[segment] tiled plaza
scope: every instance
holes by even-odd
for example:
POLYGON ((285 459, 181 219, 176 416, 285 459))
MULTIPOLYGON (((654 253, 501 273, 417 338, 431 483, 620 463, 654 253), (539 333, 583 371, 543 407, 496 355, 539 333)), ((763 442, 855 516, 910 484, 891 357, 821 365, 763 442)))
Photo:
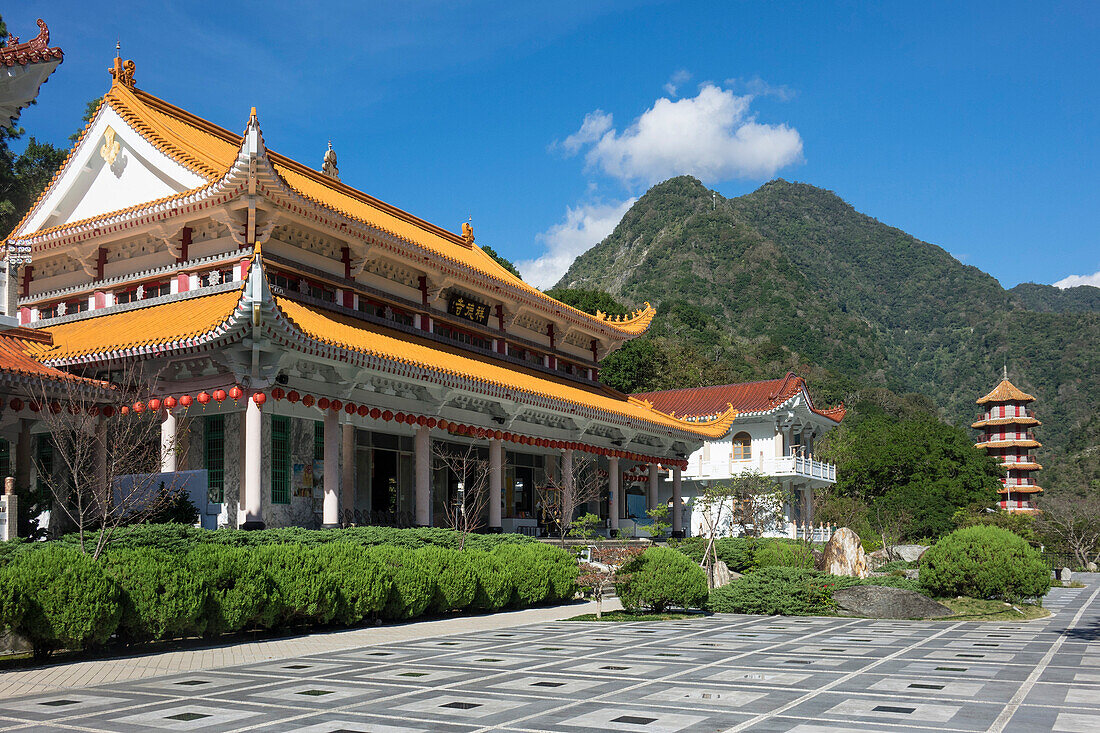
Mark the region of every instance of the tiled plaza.
POLYGON ((1055 616, 1031 623, 894 622, 853 619, 721 616, 678 622, 615 624, 556 622, 466 632, 0 700, 0 730, 177 731, 302 731, 310 733, 437 731, 444 733, 474 731, 758 731, 800 733, 838 733, 850 731, 1062 731, 1080 733, 1100 730, 1100 582, 1089 578, 1084 589, 1054 589, 1046 601, 1055 616))

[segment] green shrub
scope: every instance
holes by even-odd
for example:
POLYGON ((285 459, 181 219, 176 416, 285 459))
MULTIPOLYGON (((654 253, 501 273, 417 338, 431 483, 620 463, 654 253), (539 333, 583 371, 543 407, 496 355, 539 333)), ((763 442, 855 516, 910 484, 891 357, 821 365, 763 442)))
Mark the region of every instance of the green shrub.
POLYGON ((340 601, 336 616, 343 624, 354 625, 365 619, 378 616, 385 606, 393 585, 393 580, 389 572, 371 548, 366 548, 354 543, 341 541, 322 545, 315 550, 325 567, 325 572, 334 578, 340 594, 340 601))
POLYGON ((102 644, 116 631, 122 612, 122 607, 119 588, 101 566, 77 550, 54 545, 21 553, 3 572, 5 584, 22 599, 16 602, 23 612, 21 619, 16 619, 16 630, 32 642, 37 656, 58 648, 81 649, 102 644))
POLYGON ((417 552, 401 547, 382 546, 373 549, 374 556, 383 566, 391 580, 392 585, 382 612, 383 618, 394 619, 403 619, 414 618, 424 613, 433 596, 436 580, 431 576, 429 564, 417 552))
MULTIPOLYGON (((742 573, 749 571, 755 566, 754 561, 755 549, 763 542, 754 538, 738 537, 716 539, 714 547, 719 560, 725 563, 731 571, 742 573)), ((708 544, 708 539, 704 537, 690 537, 669 544, 693 560, 697 564, 701 564, 708 544)))
POLYGON ((546 601, 551 595, 552 591, 549 565, 541 560, 530 547, 522 545, 501 545, 493 553, 504 565, 509 575, 514 592, 509 605, 516 608, 532 606, 546 601))
POLYGON ((531 554, 535 562, 546 567, 549 585, 546 600, 551 601, 570 601, 575 597, 577 590, 576 580, 579 574, 579 566, 575 556, 571 553, 560 547, 543 543, 535 543, 524 547, 525 551, 531 554))
POLYGON ((128 641, 142 641, 181 637, 200 634, 205 630, 207 601, 209 590, 204 578, 192 572, 179 555, 148 549, 111 550, 105 558, 106 569, 122 591, 122 614, 118 633, 128 641))
POLYGON ((1010 601, 1043 596, 1050 588, 1050 570, 1039 553, 1018 535, 1000 527, 978 525, 956 530, 943 538, 925 553, 921 560, 920 583, 930 595, 942 597, 965 596, 982 599, 998 599, 1010 601))
POLYGON ((255 553, 249 549, 206 544, 194 547, 185 557, 185 562, 192 573, 205 579, 209 591, 206 615, 206 635, 213 636, 258 627, 270 628, 275 622, 278 605, 273 579, 255 553))
POLYGON ((705 572, 694 561, 679 552, 665 547, 652 547, 622 567, 622 579, 616 586, 616 591, 624 606, 629 609, 648 608, 656 612, 661 612, 670 607, 693 608, 703 608, 707 600, 707 584, 705 572))
POLYGON ((816 571, 803 568, 768 567, 757 570, 711 592, 708 603, 709 610, 719 613, 734 613, 768 615, 830 615, 836 610, 832 599, 832 591, 836 586, 836 578, 816 571))
POLYGON ((477 590, 470 607, 478 610, 493 611, 501 609, 511 601, 514 591, 512 578, 505 564, 494 554, 480 550, 467 550, 471 568, 476 578, 477 590))
POLYGON ((813 554, 807 545, 799 543, 786 542, 774 540, 767 540, 758 544, 753 560, 754 566, 758 568, 771 567, 795 567, 813 569, 815 564, 813 554))
POLYGON ((12 575, 7 573, 5 567, 0 566, 0 632, 18 628, 22 622, 28 609, 29 599, 12 575))
POLYGON ((305 623, 310 624, 325 624, 333 618, 339 607, 339 592, 333 575, 327 572, 316 551, 309 547, 294 545, 267 545, 254 549, 257 559, 267 568, 275 587, 275 613, 276 623, 282 625, 305 623))
POLYGON ((435 582, 432 598, 427 609, 434 613, 440 613, 464 609, 472 603, 477 591, 477 579, 470 565, 470 560, 464 552, 435 546, 427 546, 417 551, 422 558, 435 582))

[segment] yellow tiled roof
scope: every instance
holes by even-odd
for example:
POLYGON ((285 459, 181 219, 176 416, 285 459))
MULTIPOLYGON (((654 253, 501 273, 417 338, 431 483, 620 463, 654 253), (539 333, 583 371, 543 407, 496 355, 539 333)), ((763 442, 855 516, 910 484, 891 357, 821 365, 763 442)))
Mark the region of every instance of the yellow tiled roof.
POLYGON ((985 419, 972 423, 972 428, 980 428, 990 426, 999 426, 1012 424, 1030 426, 1039 426, 1043 423, 1036 419, 1031 417, 1006 417, 1002 418, 997 418, 985 419))
POLYGON ((1042 465, 1036 462, 1026 463, 1017 463, 1005 462, 999 464, 1002 468, 1017 470, 1042 470, 1042 465))
POLYGON ((303 304, 290 299, 277 297, 276 304, 288 319, 310 338, 337 347, 469 379, 485 381, 506 389, 513 389, 563 401, 579 407, 593 408, 709 438, 717 438, 726 434, 736 414, 733 410, 714 422, 687 422, 657 411, 641 401, 597 386, 588 388, 565 379, 561 379, 497 361, 424 339, 370 324, 358 319, 303 304))
POLYGON ((1034 397, 1022 391, 1005 378, 989 393, 976 401, 977 404, 981 404, 1001 402, 1030 402, 1035 400, 1034 397))
MULTIPOLYGON (((586 313, 553 299, 509 272, 477 246, 464 240, 461 236, 430 223, 269 149, 267 154, 276 172, 297 193, 340 214, 421 246, 450 261, 520 290, 549 307, 561 310, 578 320, 612 328, 626 337, 639 335, 647 329, 656 312, 649 304, 622 321, 586 313)), ((233 165, 242 144, 242 137, 141 90, 115 82, 103 101, 163 153, 212 182, 221 178, 233 165)), ((49 233, 117 215, 120 211, 113 211, 88 219, 40 231, 33 234, 49 233)))
POLYGON ((981 448, 996 448, 1019 447, 1041 447, 1042 444, 1035 440, 1027 439, 1025 440, 1006 440, 982 442, 976 443, 974 447, 981 448))
POLYGON ((53 344, 36 355, 40 360, 52 362, 143 347, 164 345, 203 335, 213 330, 228 320, 240 298, 240 288, 235 290, 74 321, 52 326, 53 344))

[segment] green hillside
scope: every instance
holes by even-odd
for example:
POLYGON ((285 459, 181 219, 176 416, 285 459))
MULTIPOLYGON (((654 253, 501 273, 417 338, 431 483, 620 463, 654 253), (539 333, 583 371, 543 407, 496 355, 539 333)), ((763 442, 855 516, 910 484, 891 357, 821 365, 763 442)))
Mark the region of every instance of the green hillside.
POLYGON ((1100 288, 1084 287, 1065 290, 1030 283, 1006 291, 992 276, 956 260, 946 251, 860 213, 830 191, 777 179, 746 196, 730 199, 715 195, 692 177, 679 177, 655 186, 636 203, 609 237, 577 259, 557 288, 603 290, 632 307, 649 300, 660 310, 649 336, 630 343, 605 363, 604 378, 618 389, 638 390, 710 384, 775 376, 790 368, 807 375, 819 402, 856 401, 877 389, 928 395, 948 421, 965 426, 977 417, 976 398, 993 387, 1006 360, 1014 383, 1038 397, 1042 462, 1048 466, 1043 482, 1078 490, 1097 480, 1095 455, 1100 445, 1100 421, 1091 418, 1100 395, 1100 288))

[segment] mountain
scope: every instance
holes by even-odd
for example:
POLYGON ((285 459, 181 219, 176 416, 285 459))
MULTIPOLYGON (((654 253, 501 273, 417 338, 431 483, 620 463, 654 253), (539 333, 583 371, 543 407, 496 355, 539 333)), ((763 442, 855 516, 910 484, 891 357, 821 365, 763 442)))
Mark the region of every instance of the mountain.
POLYGON ((976 399, 995 385, 1006 362, 1013 382, 1037 397, 1046 477, 1080 489, 1094 481, 1100 490, 1100 474, 1066 469, 1080 457, 1094 455, 1100 445, 1100 422, 1092 416, 1100 397, 1100 289, 1086 286, 1064 290, 1029 283, 1006 291, 992 276, 956 260, 946 251, 859 212, 833 193, 810 185, 776 180, 747 195, 727 200, 688 176, 656 185, 630 208, 612 234, 575 261, 556 288, 601 290, 632 307, 649 300, 660 310, 649 335, 610 357, 603 372, 613 387, 635 391, 770 377, 792 368, 806 374, 819 401, 859 401, 878 389, 927 395, 949 421, 966 426, 977 417, 976 399))

